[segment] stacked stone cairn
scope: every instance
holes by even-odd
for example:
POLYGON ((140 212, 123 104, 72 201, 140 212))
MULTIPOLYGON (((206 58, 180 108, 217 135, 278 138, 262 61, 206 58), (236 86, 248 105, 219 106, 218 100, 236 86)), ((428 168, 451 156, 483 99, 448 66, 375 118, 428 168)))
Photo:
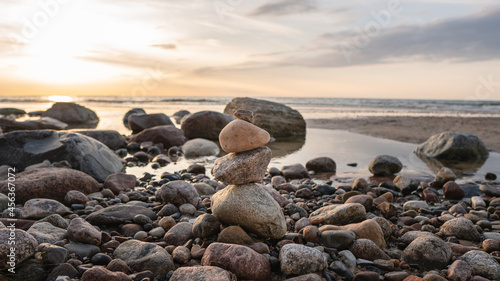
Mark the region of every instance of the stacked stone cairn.
POLYGON ((279 205, 258 183, 262 181, 271 159, 271 150, 264 146, 270 139, 269 133, 253 124, 253 112, 244 110, 238 110, 233 114, 237 119, 232 121, 220 132, 219 139, 222 149, 230 154, 216 160, 211 172, 216 179, 227 184, 226 188, 213 195, 211 206, 213 215, 223 223, 229 225, 238 225, 248 232, 253 234, 262 239, 280 239, 286 234, 286 225, 285 218, 279 205))

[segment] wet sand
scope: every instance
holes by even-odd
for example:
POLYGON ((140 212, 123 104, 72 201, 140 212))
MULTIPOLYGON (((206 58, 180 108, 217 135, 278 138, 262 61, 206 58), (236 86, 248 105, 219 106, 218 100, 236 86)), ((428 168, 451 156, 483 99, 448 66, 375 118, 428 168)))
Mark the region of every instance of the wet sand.
POLYGON ((310 119, 306 120, 308 128, 334 129, 345 130, 352 132, 383 138, 405 142, 418 144, 424 142, 431 136, 435 134, 447 131, 454 131, 474 134, 481 138, 489 150, 496 152, 500 152, 500 118, 474 118, 452 117, 369 117, 371 118, 349 119, 310 119))

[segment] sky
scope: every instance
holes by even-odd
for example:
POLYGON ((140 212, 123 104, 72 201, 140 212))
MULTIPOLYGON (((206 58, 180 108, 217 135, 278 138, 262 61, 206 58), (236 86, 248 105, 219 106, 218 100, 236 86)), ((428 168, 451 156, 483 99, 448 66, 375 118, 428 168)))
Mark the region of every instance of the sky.
POLYGON ((139 1, 82 0, 0 0, 0 96, 45 96, 54 95, 77 96, 262 96, 440 99, 500 100, 500 6, 497 0, 440 0, 356 0, 344 1, 322 0, 146 0, 139 1))

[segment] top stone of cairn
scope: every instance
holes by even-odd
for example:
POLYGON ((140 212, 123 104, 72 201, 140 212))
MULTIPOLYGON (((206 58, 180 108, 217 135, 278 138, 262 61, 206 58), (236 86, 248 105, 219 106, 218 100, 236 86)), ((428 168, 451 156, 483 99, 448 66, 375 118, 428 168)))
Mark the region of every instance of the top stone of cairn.
POLYGON ((238 119, 232 121, 221 130, 219 137, 219 141, 223 150, 229 153, 234 153, 251 150, 262 146, 268 143, 270 139, 270 136, 268 132, 252 124, 253 119, 253 115, 252 111, 242 110, 237 110, 234 115, 238 119))

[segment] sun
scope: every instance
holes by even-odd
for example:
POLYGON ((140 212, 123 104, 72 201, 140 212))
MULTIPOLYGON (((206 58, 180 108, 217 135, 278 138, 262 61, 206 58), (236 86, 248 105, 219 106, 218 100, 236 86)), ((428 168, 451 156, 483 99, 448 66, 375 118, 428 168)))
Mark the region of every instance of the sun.
POLYGON ((48 97, 48 100, 52 102, 72 102, 75 100, 72 97, 68 96, 53 95, 48 97))

